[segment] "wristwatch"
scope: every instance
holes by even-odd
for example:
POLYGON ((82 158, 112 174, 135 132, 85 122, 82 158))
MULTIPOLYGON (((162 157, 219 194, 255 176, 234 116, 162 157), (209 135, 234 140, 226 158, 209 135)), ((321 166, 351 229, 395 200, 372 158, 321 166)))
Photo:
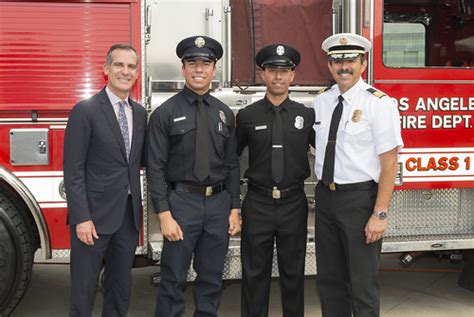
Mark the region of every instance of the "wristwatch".
POLYGON ((387 218, 387 212, 383 211, 374 211, 372 215, 380 219, 381 220, 383 220, 387 218))

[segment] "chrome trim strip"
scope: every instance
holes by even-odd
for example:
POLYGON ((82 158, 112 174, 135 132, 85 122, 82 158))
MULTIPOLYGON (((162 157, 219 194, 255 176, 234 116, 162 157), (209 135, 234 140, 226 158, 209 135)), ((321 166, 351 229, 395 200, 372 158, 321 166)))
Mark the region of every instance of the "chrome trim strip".
POLYGON ((149 245, 148 244, 150 237, 149 238, 148 227, 148 221, 149 213, 152 212, 148 210, 148 197, 147 190, 146 171, 142 169, 141 173, 142 191, 142 197, 143 219, 143 232, 144 242, 143 240, 144 245, 136 248, 141 248, 139 253, 136 251, 137 254, 144 254, 148 254, 148 249, 149 245))
POLYGON ((45 122, 52 123, 62 123, 67 122, 68 118, 39 118, 35 121, 34 121, 30 118, 0 118, 0 122, 12 123, 17 122, 37 123, 41 123, 45 122))
MULTIPOLYGON (((373 85, 374 69, 374 51, 373 47, 374 43, 374 15, 375 7, 374 0, 371 0, 370 3, 370 37, 369 39, 372 44, 372 48, 368 57, 367 79, 367 81, 369 85, 373 85)), ((366 0, 364 1, 368 1, 370 0, 366 0)))
POLYGON ((368 28, 370 25, 370 15, 372 3, 371 2, 373 1, 365 0, 364 3, 364 7, 363 11, 364 17, 363 26, 364 28, 368 28))
POLYGON ((51 130, 64 130, 66 129, 66 125, 50 125, 49 128, 51 130))
POLYGON ((44 259, 50 259, 52 255, 51 254, 51 249, 49 233, 39 205, 36 201, 31 193, 25 185, 15 176, 6 169, 0 165, 0 178, 6 181, 7 184, 11 185, 16 192, 20 195, 32 214, 36 225, 38 229, 41 245, 42 254, 44 259))
POLYGON ((232 41, 231 29, 232 11, 231 6, 225 5, 223 9, 224 11, 224 47, 225 45, 222 72, 222 83, 223 83, 222 87, 226 88, 230 88, 232 84, 231 83, 232 56, 232 41))
POLYGON ((468 249, 472 249, 474 245, 474 238, 468 239, 451 239, 435 241, 434 240, 426 241, 408 241, 404 242, 398 241, 394 242, 386 241, 385 240, 390 240, 390 237, 384 237, 384 243, 383 241, 382 248, 382 253, 402 252, 421 251, 430 251, 453 250, 468 249))

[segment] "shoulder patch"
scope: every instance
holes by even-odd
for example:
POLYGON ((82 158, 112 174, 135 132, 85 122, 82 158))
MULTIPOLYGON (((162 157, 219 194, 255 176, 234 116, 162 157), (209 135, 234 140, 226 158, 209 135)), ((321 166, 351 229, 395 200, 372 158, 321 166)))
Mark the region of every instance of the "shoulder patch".
POLYGON ((332 85, 322 88, 316 92, 316 96, 317 95, 321 94, 331 89, 332 87, 332 85))
POLYGON ((381 98, 385 96, 386 96, 386 94, 374 88, 368 88, 367 91, 373 95, 379 98, 381 98))

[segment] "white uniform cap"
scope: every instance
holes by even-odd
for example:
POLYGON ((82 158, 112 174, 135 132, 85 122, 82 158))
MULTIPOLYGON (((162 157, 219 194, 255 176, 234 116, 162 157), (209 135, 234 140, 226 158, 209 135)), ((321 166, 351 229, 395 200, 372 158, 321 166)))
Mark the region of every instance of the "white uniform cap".
POLYGON ((321 47, 324 51, 328 53, 328 57, 332 60, 344 60, 357 58, 358 54, 364 54, 371 49, 371 43, 365 38, 359 35, 351 33, 338 33, 340 34, 335 34, 329 37, 324 40, 321 47))

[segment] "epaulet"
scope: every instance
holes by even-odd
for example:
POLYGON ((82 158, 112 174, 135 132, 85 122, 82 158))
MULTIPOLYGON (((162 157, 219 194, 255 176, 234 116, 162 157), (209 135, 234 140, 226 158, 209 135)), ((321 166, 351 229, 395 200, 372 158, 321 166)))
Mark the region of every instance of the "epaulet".
POLYGON ((316 95, 319 95, 331 89, 332 87, 332 85, 322 88, 316 92, 316 95))
POLYGON ((375 96, 379 98, 381 98, 385 96, 386 96, 386 94, 376 89, 371 87, 371 88, 366 89, 368 92, 375 96))

